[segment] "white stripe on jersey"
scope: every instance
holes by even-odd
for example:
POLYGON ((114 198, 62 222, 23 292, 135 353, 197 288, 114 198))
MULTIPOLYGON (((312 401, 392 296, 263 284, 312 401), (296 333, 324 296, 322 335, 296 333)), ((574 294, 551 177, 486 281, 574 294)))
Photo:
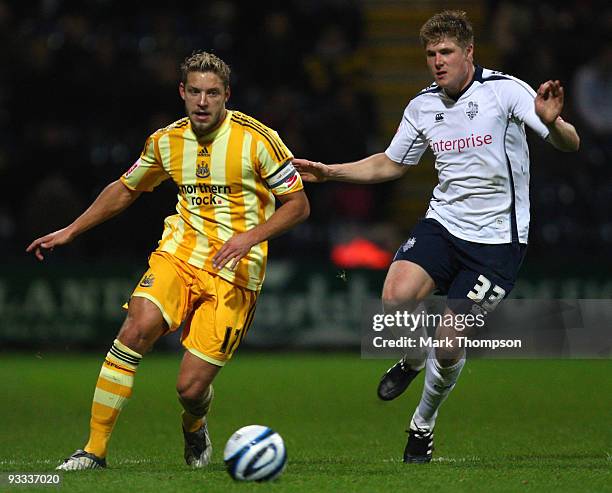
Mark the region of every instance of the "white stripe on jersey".
POLYGON ((394 162, 404 165, 416 165, 428 146, 434 154, 438 180, 426 216, 438 220, 454 236, 470 241, 491 244, 509 243, 513 240, 527 244, 529 224, 529 154, 524 127, 525 123, 544 139, 548 136, 548 130, 535 113, 535 91, 523 81, 502 73, 476 67, 474 80, 456 101, 448 96, 435 83, 414 97, 406 108, 397 133, 385 153, 394 162))

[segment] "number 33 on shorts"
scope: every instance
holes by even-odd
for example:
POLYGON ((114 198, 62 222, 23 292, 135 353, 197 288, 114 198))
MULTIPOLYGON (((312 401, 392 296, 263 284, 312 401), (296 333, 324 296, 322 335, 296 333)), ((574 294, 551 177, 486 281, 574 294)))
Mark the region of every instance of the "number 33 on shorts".
POLYGON ((477 282, 470 292, 468 292, 467 297, 473 301, 482 308, 486 312, 490 312, 494 310, 506 294, 506 291, 501 287, 497 285, 492 286, 491 282, 488 278, 481 274, 478 278, 477 282))

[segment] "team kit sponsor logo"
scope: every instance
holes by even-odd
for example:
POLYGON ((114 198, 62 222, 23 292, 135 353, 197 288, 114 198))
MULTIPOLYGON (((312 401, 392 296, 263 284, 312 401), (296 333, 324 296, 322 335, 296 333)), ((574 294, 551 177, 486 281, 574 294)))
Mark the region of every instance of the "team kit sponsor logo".
POLYGON ((430 147, 434 153, 449 152, 456 152, 460 153, 467 149, 476 148, 492 144, 493 138, 491 134, 481 135, 472 133, 470 136, 454 139, 441 139, 437 141, 430 141, 430 147))
POLYGON ((211 185, 203 183, 198 183, 191 185, 179 185, 179 193, 184 196, 190 205, 200 206, 205 205, 221 205, 227 202, 227 198, 225 196, 233 193, 231 185, 211 185))

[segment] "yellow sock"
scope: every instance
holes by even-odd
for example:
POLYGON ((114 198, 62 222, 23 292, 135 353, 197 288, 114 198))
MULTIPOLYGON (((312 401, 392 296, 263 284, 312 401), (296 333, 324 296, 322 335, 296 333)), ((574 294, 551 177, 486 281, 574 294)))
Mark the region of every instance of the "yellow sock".
POLYGON ((186 411, 182 411, 182 418, 183 428, 188 432, 194 432, 198 430, 202 426, 203 422, 203 416, 196 416, 191 414, 186 411))
POLYGON ((101 458, 106 457, 109 439, 120 412, 132 394, 133 380, 134 375, 142 356, 129 348, 116 339, 107 355, 100 372, 93 399, 90 424, 90 437, 84 448, 87 452, 92 453, 101 458))
POLYGON ((191 405, 179 397, 179 401, 185 410, 182 413, 182 420, 183 428, 188 432, 195 432, 201 427, 208 412, 214 395, 214 391, 212 385, 209 385, 208 389, 201 402, 194 406, 191 405))

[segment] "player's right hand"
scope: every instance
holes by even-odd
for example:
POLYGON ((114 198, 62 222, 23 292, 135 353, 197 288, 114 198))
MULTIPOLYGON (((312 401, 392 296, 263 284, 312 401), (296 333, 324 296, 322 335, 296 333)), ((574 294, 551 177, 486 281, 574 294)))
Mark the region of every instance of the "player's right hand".
POLYGON ((329 167, 323 163, 310 161, 305 159, 301 159, 295 158, 292 162, 294 166, 301 176, 302 179, 307 182, 312 182, 319 183, 327 181, 330 175, 329 167))
POLYGON ((54 247, 69 243, 73 238, 71 233, 68 228, 64 228, 34 240, 26 249, 27 253, 33 252, 39 261, 44 260, 43 251, 48 250, 52 251, 54 247))

